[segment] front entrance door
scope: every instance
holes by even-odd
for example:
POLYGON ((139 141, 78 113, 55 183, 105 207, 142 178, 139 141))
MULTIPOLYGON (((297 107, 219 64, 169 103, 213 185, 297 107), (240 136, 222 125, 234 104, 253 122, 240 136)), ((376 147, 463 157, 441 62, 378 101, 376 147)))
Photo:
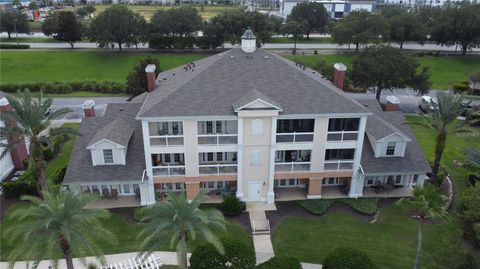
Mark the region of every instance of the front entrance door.
POLYGON ((248 186, 249 186, 248 193, 248 200, 251 201, 260 201, 261 195, 261 182, 250 182, 248 186))

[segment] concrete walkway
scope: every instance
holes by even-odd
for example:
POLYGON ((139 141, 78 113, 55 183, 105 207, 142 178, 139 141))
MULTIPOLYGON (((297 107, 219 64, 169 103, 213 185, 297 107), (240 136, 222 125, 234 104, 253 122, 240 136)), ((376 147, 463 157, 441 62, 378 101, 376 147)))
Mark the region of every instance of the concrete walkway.
POLYGON ((274 257, 274 253, 273 246, 271 241, 269 224, 265 214, 265 211, 261 210, 255 210, 253 211, 249 211, 249 215, 252 228, 252 237, 254 245, 256 260, 257 264, 265 262, 274 257))
MULTIPOLYGON (((108 265, 119 264, 119 263, 128 262, 128 260, 135 260, 139 253, 137 252, 133 252, 129 253, 125 253, 109 255, 104 255, 108 265)), ((164 265, 178 265, 176 254, 176 252, 167 252, 159 251, 152 253, 154 257, 158 258, 158 261, 164 265)), ((32 262, 20 261, 15 263, 13 269, 28 269, 33 268, 32 262)), ((45 260, 39 263, 38 269, 50 269, 51 263, 50 261, 45 260)), ((94 264, 99 267, 102 265, 97 261, 95 257, 85 257, 87 265, 90 264, 94 264)), ((80 259, 76 258, 72 260, 75 268, 87 268, 84 264, 80 262, 80 259)), ((64 259, 58 260, 58 269, 67 269, 66 264, 64 259)), ((7 262, 0 262, 0 269, 5 269, 9 268, 7 262)), ((188 256, 189 258, 191 254, 189 252, 188 256)))

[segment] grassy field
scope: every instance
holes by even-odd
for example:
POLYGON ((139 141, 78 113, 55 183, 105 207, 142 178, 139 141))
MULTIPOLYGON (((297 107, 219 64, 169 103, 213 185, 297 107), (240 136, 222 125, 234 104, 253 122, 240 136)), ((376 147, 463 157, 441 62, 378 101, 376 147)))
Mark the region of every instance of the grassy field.
MULTIPOLYGON (((338 247, 348 246, 360 249, 366 252, 380 268, 411 268, 414 262, 417 237, 417 222, 410 217, 410 211, 404 207, 393 205, 382 209, 378 223, 372 224, 366 223, 345 212, 337 212, 325 215, 317 219, 311 219, 288 217, 280 225, 273 237, 273 246, 277 255, 291 255, 305 262, 321 263, 329 252, 338 247)), ((450 220, 440 224, 429 224, 425 225, 424 242, 424 249, 421 262, 421 268, 449 268, 444 259, 450 255, 444 251, 452 246, 460 250, 461 233, 456 210, 450 214, 450 220)), ((457 194, 465 190, 465 178, 468 173, 468 168, 457 164, 465 163, 463 150, 469 147, 480 147, 480 137, 477 130, 469 135, 452 136, 448 138, 442 164, 452 174, 457 194)), ((435 134, 432 130, 415 125, 411 125, 414 132, 422 148, 429 159, 433 160, 434 140, 435 134)), ((407 121, 421 121, 421 117, 409 116, 407 121)))
POLYGON ((206 54, 174 54, 144 53, 85 51, 2 51, 0 59, 0 83, 44 82, 89 80, 126 82, 126 78, 129 72, 143 59, 147 57, 156 57, 160 62, 160 69, 167 70, 197 60, 207 56, 206 54))
MULTIPOLYGON (((241 9, 237 6, 191 6, 196 8, 199 14, 204 20, 208 20, 213 17, 224 12, 232 10, 241 9)), ((175 7, 173 6, 149 5, 127 5, 128 8, 137 13, 141 15, 149 22, 150 19, 157 10, 165 10, 174 8, 178 8, 178 6, 175 7)), ((95 5, 96 10, 94 14, 95 16, 105 10, 109 5, 95 5)), ((68 9, 73 9, 72 7, 68 9)))
MULTIPOLYGON (((426 66, 430 68, 432 87, 434 89, 447 90, 456 82, 466 81, 469 75, 474 73, 480 71, 480 56, 460 56, 440 57, 426 56, 417 58, 421 67, 426 66)), ((286 58, 301 62, 308 66, 311 66, 319 60, 324 59, 328 64, 332 65, 338 62, 344 63, 349 68, 351 68, 352 59, 356 54, 333 54, 329 55, 287 55, 286 58)))

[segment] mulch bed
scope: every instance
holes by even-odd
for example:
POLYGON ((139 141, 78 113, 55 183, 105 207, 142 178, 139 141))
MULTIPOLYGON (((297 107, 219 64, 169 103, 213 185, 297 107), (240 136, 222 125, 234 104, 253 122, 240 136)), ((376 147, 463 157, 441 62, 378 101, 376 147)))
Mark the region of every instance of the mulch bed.
POLYGON ((249 213, 247 212, 243 212, 239 215, 234 217, 226 217, 226 219, 230 220, 239 224, 246 228, 247 232, 250 233, 251 233, 251 226, 250 222, 249 213))
POLYGON ((127 222, 131 224, 138 223, 134 216, 134 208, 127 207, 125 208, 115 208, 109 209, 107 210, 113 214, 117 214, 121 216, 126 219, 127 222))

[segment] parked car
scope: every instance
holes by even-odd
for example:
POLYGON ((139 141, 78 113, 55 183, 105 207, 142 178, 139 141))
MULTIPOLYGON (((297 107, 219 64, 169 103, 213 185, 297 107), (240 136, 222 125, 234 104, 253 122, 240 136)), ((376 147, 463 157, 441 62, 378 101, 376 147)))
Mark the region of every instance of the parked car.
POLYGON ((427 96, 422 96, 420 101, 419 104, 419 108, 425 113, 431 112, 437 108, 438 104, 438 102, 436 98, 435 97, 427 96))

